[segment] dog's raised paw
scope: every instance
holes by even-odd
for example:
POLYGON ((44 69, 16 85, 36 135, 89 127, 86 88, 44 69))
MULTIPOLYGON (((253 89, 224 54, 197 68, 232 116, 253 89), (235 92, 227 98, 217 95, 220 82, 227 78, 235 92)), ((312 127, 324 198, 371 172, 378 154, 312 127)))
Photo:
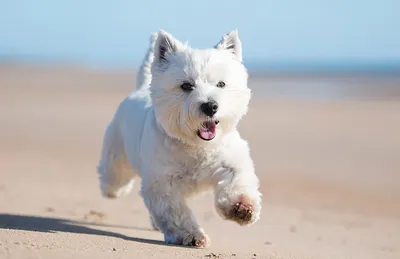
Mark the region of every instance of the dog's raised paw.
POLYGON ((243 222, 247 222, 251 220, 253 211, 253 209, 251 205, 244 204, 240 202, 239 202, 234 205, 234 206, 231 213, 235 214, 233 216, 233 217, 243 222))
POLYGON ((250 199, 246 196, 245 195, 241 195, 238 201, 233 205, 229 211, 228 215, 229 219, 233 220, 234 221, 241 225, 246 225, 252 222, 254 217, 254 206, 250 199))

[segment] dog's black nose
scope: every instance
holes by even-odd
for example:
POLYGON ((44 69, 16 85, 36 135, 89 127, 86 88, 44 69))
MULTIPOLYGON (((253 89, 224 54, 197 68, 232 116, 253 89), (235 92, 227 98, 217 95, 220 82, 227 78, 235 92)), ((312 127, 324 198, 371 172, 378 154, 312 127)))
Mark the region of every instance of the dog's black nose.
POLYGON ((212 100, 205 103, 201 104, 200 108, 203 113, 208 116, 211 117, 217 112, 218 108, 218 103, 216 101, 212 100))

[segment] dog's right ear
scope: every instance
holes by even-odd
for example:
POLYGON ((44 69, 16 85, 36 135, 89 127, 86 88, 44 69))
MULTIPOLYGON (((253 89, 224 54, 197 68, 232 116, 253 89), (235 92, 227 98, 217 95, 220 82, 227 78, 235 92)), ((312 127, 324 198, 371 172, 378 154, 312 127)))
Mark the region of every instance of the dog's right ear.
POLYGON ((172 35, 162 30, 161 29, 158 33, 154 52, 155 62, 159 65, 163 65, 168 63, 171 56, 172 55, 177 52, 179 48, 183 45, 180 41, 176 40, 172 35))

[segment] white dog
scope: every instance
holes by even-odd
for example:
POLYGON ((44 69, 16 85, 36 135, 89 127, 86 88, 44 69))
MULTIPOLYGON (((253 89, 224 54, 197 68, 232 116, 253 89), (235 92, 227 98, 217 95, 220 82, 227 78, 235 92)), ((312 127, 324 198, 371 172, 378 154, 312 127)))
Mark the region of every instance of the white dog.
POLYGON ((106 130, 101 157, 98 167, 102 192, 106 197, 113 198, 125 195, 130 191, 137 176, 142 178, 141 194, 150 213, 153 226, 162 232, 166 243, 203 247, 207 246, 210 242, 208 237, 196 221, 195 217, 187 205, 185 199, 208 189, 214 190, 216 210, 222 218, 234 221, 242 225, 250 225, 259 219, 261 208, 261 194, 259 190, 259 181, 255 173, 247 142, 241 138, 237 130, 238 123, 247 111, 251 93, 247 85, 248 74, 242 62, 242 52, 241 43, 236 30, 225 35, 217 45, 208 49, 195 49, 179 41, 163 30, 152 35, 150 46, 137 77, 137 89, 121 103, 113 119, 106 130))

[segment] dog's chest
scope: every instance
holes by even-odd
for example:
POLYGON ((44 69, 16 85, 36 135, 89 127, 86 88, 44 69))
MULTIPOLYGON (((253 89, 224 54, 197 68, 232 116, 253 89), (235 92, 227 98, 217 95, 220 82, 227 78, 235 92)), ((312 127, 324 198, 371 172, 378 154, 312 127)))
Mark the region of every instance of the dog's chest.
POLYGON ((179 182, 181 186, 186 186, 192 188, 201 188, 201 186, 211 184, 214 172, 220 167, 220 163, 217 158, 217 154, 213 153, 201 152, 194 153, 186 152, 181 152, 183 153, 179 156, 183 159, 175 160, 174 165, 175 169, 173 173, 175 179, 179 182))

